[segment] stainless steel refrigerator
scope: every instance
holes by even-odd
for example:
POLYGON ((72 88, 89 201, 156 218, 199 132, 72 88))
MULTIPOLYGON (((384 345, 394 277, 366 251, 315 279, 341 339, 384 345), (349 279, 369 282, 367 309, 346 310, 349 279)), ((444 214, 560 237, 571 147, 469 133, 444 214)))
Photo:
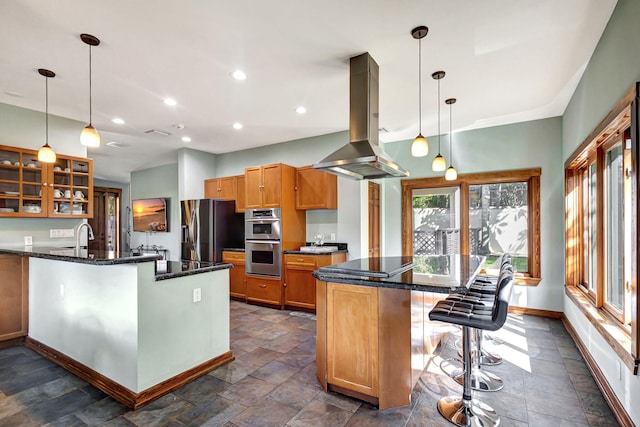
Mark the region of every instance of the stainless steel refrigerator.
POLYGON ((181 202, 181 219, 182 223, 181 232, 181 259, 195 261, 222 262, 222 248, 244 248, 244 214, 235 212, 235 201, 226 201, 210 199, 201 199, 199 200, 185 200, 181 202))

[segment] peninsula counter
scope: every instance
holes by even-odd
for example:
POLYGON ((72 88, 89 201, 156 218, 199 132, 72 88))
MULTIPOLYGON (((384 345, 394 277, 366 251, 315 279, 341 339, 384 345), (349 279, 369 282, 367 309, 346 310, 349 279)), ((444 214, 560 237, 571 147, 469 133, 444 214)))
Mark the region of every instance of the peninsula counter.
POLYGON ((229 264, 169 262, 163 272, 156 272, 156 255, 137 256, 127 253, 123 254, 61 248, 33 248, 26 249, 0 248, 0 253, 28 257, 28 335, 26 345, 92 384, 131 408, 137 408, 163 395, 233 359, 229 338, 229 264))
POLYGON ((437 301, 453 291, 463 291, 475 278, 484 260, 482 256, 445 255, 441 256, 365 258, 321 268, 313 273, 317 280, 317 312, 316 361, 318 378, 323 388, 367 401, 382 409, 410 404, 412 390, 441 338, 440 324, 429 322, 428 314, 437 301))

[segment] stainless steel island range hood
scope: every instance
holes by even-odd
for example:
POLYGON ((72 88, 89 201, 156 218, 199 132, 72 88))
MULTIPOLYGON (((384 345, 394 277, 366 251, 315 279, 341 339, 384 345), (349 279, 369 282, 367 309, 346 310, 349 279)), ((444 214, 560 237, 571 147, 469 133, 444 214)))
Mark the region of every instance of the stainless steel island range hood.
POLYGON ((378 65, 368 53, 350 58, 350 123, 349 127, 350 143, 313 165, 313 169, 319 169, 336 175, 358 180, 403 177, 408 177, 410 173, 396 163, 379 147, 378 76, 378 65))

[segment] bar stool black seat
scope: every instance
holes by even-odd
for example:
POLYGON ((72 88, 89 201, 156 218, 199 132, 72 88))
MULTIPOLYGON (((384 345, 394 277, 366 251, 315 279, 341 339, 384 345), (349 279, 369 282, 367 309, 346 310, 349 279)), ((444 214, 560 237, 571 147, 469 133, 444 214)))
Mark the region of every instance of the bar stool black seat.
POLYGON ((463 362, 464 368, 463 391, 462 396, 447 396, 440 399, 437 406, 441 415, 451 422, 459 426, 497 426, 501 420, 493 408, 481 401, 473 398, 472 394, 471 377, 472 364, 471 335, 471 329, 494 331, 502 328, 507 318, 509 302, 513 288, 513 273, 507 273, 507 279, 500 282, 499 287, 496 292, 494 302, 489 311, 486 305, 456 300, 445 300, 439 301, 429 314, 430 319, 463 326, 463 362))

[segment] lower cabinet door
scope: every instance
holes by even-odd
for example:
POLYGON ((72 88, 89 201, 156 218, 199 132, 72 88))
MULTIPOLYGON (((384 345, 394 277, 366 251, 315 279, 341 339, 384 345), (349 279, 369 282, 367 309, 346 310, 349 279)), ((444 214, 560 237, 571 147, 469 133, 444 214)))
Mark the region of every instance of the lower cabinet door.
POLYGON ((280 278, 272 278, 260 276, 252 276, 248 275, 246 280, 247 286, 247 300, 250 301, 281 305, 282 299, 282 282, 280 278))
POLYGON ((378 397, 378 381, 379 377, 378 366, 378 289, 361 286, 328 283, 326 299, 327 361, 327 382, 332 384, 373 397, 378 397))
POLYGON ((0 302, 0 341, 26 336, 28 331, 28 259, 18 255, 10 255, 0 254, 0 302))
POLYGON ((285 306, 298 307, 316 310, 316 280, 312 275, 313 269, 293 267, 286 267, 284 291, 285 298, 284 302, 285 306))

